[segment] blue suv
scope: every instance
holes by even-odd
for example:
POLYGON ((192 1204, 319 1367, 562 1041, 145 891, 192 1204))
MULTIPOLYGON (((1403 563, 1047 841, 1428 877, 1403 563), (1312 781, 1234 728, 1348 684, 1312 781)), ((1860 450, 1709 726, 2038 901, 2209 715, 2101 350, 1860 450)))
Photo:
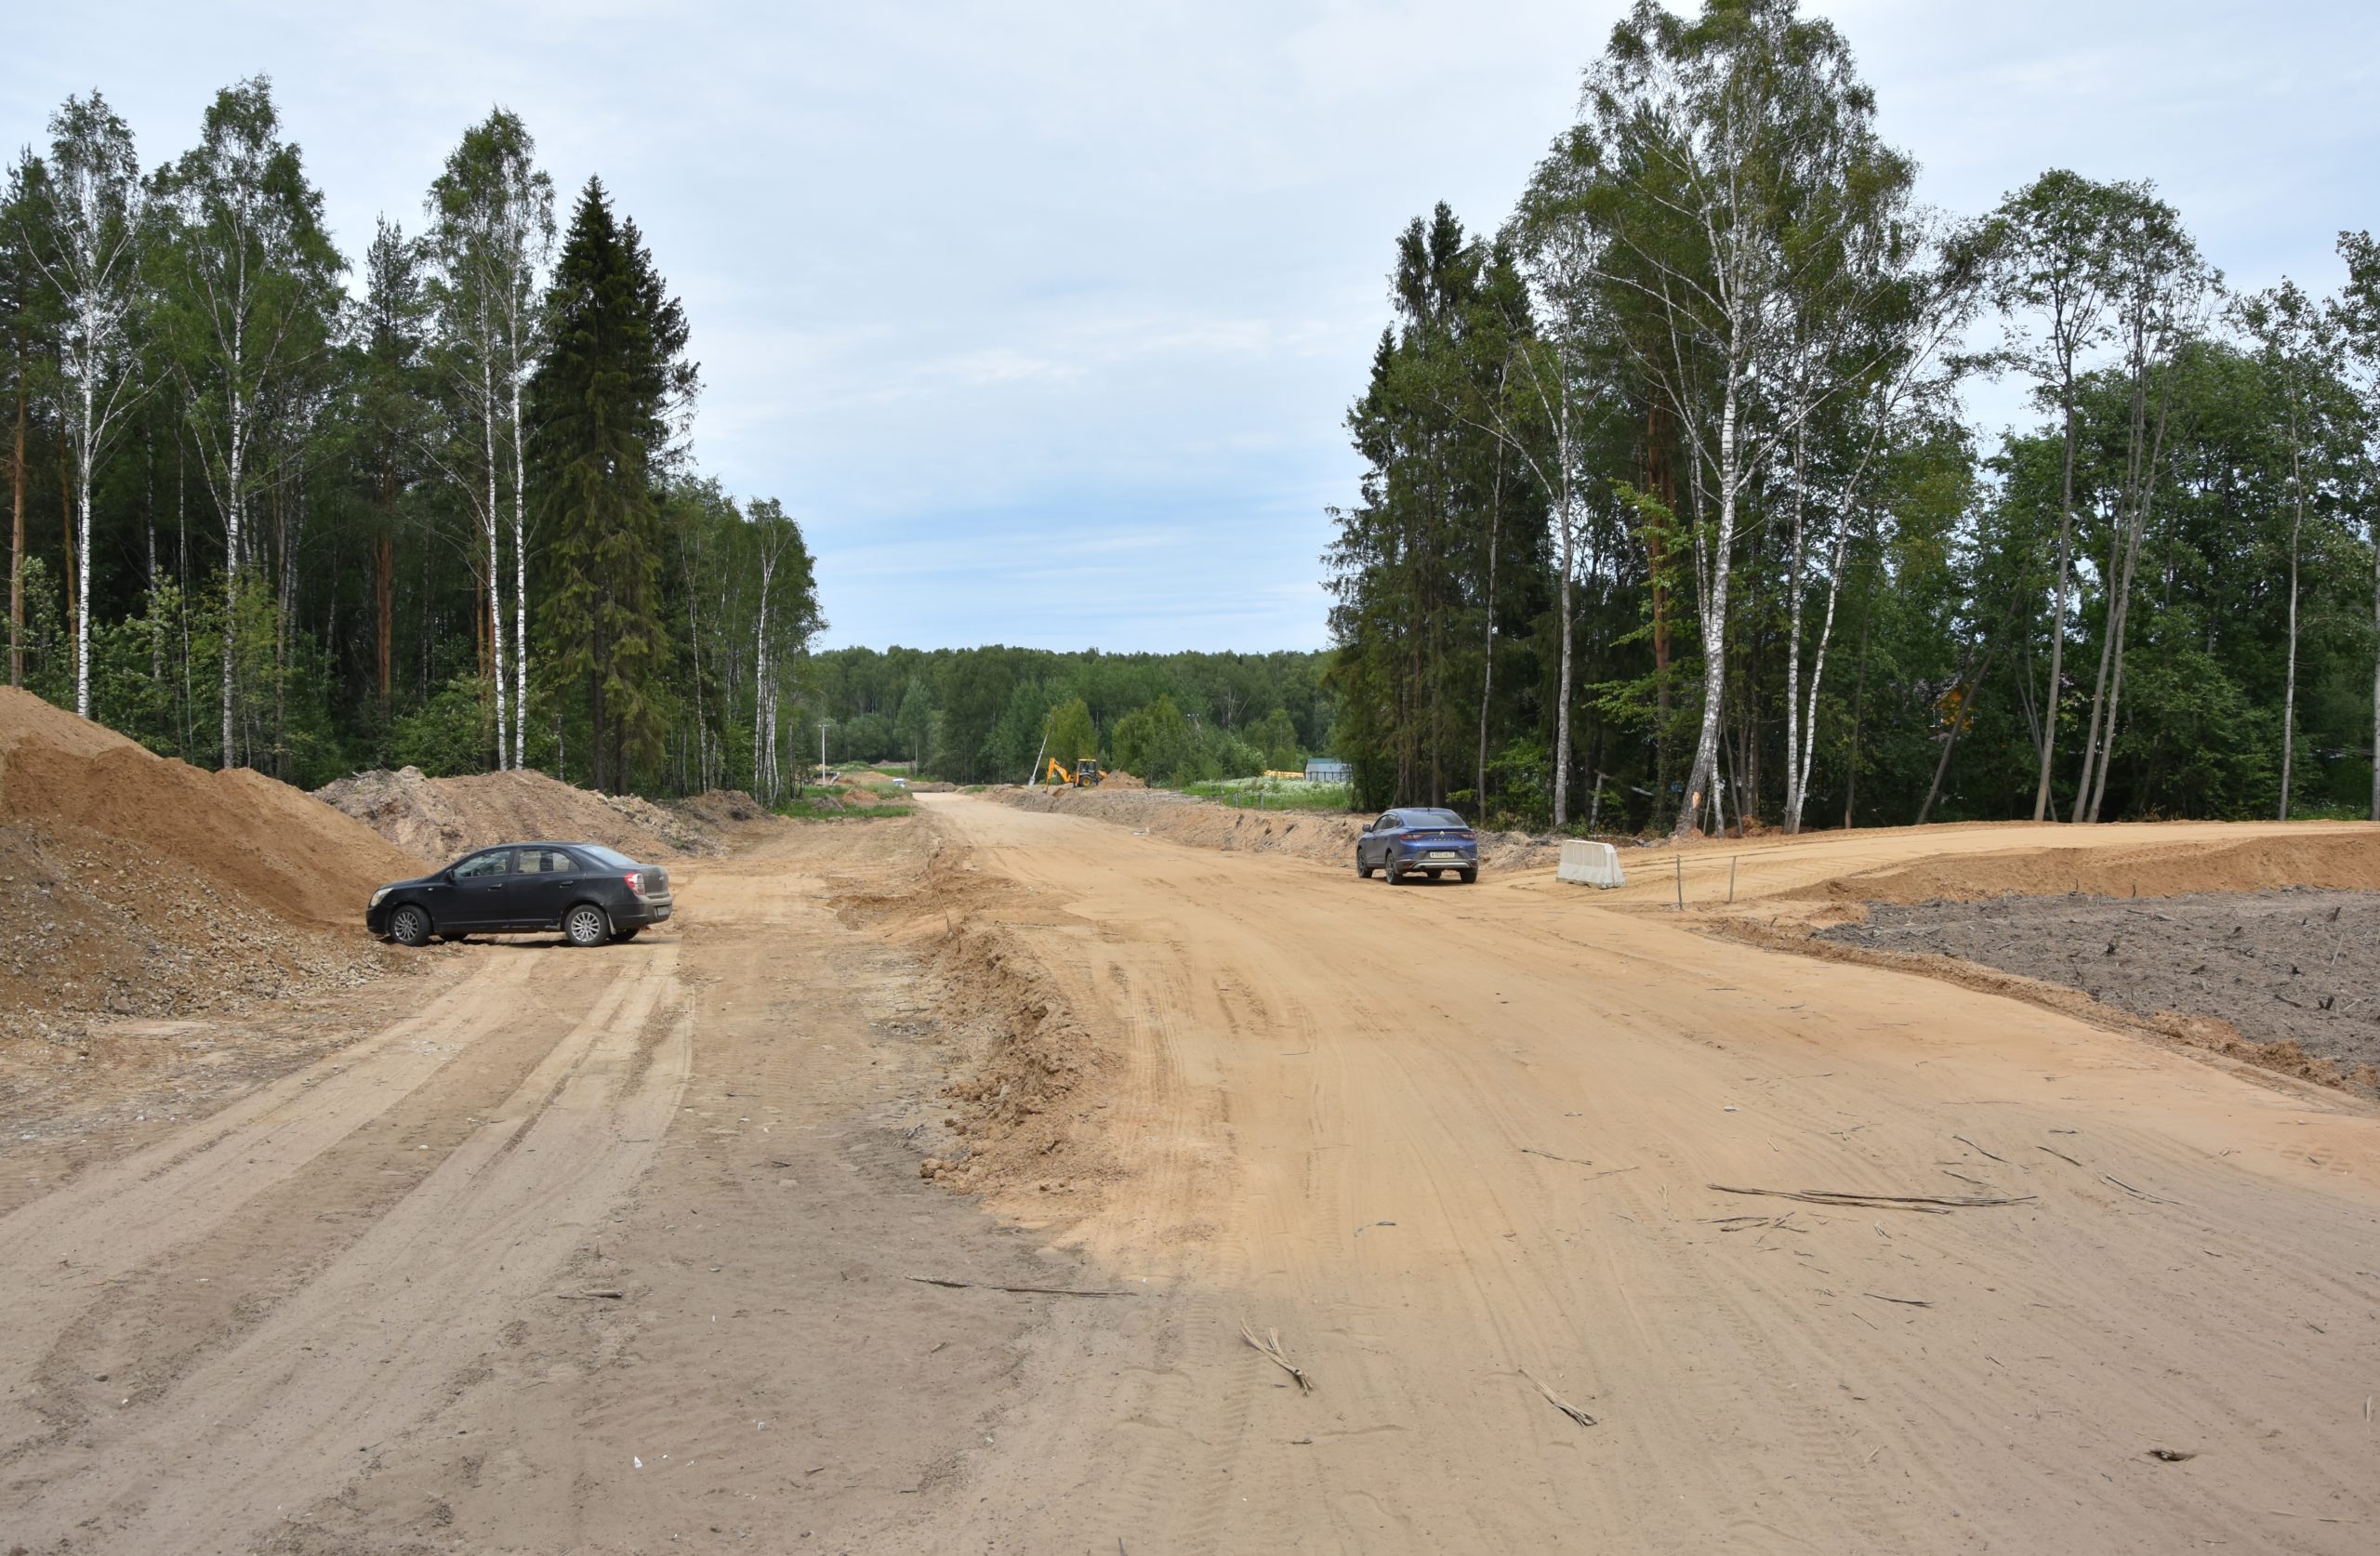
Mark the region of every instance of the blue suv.
POLYGON ((1392 886, 1423 874, 1434 878, 1451 873, 1465 884, 1476 881, 1479 868, 1476 834, 1456 812, 1439 808, 1410 808, 1388 811, 1376 820, 1356 840, 1355 869, 1360 877, 1368 878, 1378 868, 1392 886))

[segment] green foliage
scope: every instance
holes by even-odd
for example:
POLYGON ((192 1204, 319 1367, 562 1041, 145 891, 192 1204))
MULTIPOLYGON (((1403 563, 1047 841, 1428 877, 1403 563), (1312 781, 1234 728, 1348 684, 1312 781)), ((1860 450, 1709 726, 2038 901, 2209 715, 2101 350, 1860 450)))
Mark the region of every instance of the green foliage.
POLYGON ((1266 770, 1281 771, 1297 770, 1301 763, 1299 734, 1294 721, 1285 709, 1276 707, 1250 732, 1250 742, 1258 751, 1266 770))
POLYGON ((1195 781, 1183 785, 1185 793, 1242 809, 1329 812, 1344 812, 1350 808, 1353 791, 1350 785, 1258 777, 1250 779, 1195 781))
POLYGON ((2030 815, 2047 761, 2046 804, 2058 815, 2269 814, 2291 800, 2333 805, 2377 781, 2368 754, 2379 737, 2380 506, 2380 245, 2343 234, 2351 284, 2331 305, 2287 285, 2210 319, 2211 275, 2176 211, 2149 186, 2046 173, 1979 222, 1946 227, 1912 204, 1912 164, 1876 136, 1875 105, 1835 27, 1784 0, 1712 0, 1688 14, 1638 3, 1588 72, 1580 122, 1557 139, 1494 244, 1469 238, 1443 207, 1398 240, 1385 329, 1348 428, 1367 470, 1329 556, 1338 753, 1352 760, 1361 805, 1458 798, 1488 817, 1540 824, 1582 816, 1600 781, 1604 829, 1675 825, 1686 791, 1716 777, 1735 820, 1885 823, 2030 815), (2015 429, 1988 457, 1957 418, 1960 375, 1986 368, 2024 374, 2049 425, 2015 429), (1495 477, 1499 457, 1525 468, 1542 547, 1507 549, 1495 477), (1507 262, 1527 284, 1521 306, 1482 315, 1507 262), (1961 336, 1999 349, 1960 357, 1961 336))
POLYGON ((584 681, 595 788, 626 786, 633 770, 658 758, 669 712, 666 681, 674 648, 660 614, 663 531, 657 481, 668 435, 666 414, 691 374, 681 360, 688 334, 682 311, 665 293, 633 222, 616 222, 600 180, 590 179, 579 200, 547 301, 554 344, 530 388, 536 416, 530 447, 538 477, 532 488, 552 543, 553 588, 544 630, 566 678, 584 681))
POLYGON ((1197 753, 1190 723, 1170 696, 1160 695, 1156 702, 1117 720, 1110 731, 1114 765, 1152 784, 1166 785, 1202 775, 1192 767, 1197 753))
POLYGON ((431 777, 450 776, 486 771, 493 741, 492 695, 486 684, 476 677, 457 677, 446 682, 429 701, 396 720, 390 740, 390 758, 398 765, 416 767, 431 777))
POLYGON ((1097 735, 1087 703, 1078 697, 1051 710, 1047 719, 1048 758, 1071 771, 1079 758, 1098 756, 1097 735))

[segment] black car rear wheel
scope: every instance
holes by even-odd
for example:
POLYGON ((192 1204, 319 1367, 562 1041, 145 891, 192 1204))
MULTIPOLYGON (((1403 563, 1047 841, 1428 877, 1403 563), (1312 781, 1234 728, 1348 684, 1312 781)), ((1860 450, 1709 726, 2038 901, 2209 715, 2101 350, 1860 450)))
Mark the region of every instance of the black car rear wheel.
POLYGON ((568 910, 562 920, 562 930, 569 943, 581 948, 600 946, 611 938, 608 917, 601 908, 591 903, 580 903, 568 910))
POLYGON ((415 904, 403 904, 392 913, 390 922, 390 938, 407 947, 417 948, 427 943, 431 934, 431 923, 426 911, 415 904))

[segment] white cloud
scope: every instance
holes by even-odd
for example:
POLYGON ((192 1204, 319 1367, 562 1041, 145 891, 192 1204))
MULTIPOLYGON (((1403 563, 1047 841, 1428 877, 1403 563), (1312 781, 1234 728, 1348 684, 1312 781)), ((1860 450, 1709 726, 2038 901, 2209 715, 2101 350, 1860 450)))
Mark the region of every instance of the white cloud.
MULTIPOLYGON (((417 224, 421 192, 462 127, 499 100, 524 115, 566 196, 599 171, 686 299, 706 378, 695 449, 732 491, 783 497, 812 533, 836 640, 1264 648, 1322 641, 1324 504, 1350 499, 1358 471, 1342 424, 1382 322, 1395 231, 1443 197, 1474 227, 1493 228, 1573 106, 1580 74, 1622 8, 1617 0, 1483 0, 1483 4, 830 5, 171 5, 92 0, 17 18, 0 84, 16 136, 30 140, 60 97, 98 83, 132 122, 152 163, 186 144, 216 86, 266 70, 350 253, 383 211, 417 224)), ((2049 165, 2160 182, 2216 264, 2251 285, 2288 271, 2327 287, 2335 229, 2371 224, 2379 20, 2360 6, 1826 0, 1878 92, 1885 132, 1922 159, 1930 200, 1975 211, 2049 165)))

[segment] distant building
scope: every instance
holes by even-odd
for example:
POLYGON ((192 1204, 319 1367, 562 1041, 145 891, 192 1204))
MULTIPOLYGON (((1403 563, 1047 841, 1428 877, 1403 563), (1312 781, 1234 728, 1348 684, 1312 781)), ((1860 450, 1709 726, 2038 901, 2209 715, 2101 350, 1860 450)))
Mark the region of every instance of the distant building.
POLYGON ((1325 784, 1347 784, 1352 782, 1352 770, 1350 762, 1334 758, 1312 758, 1305 762, 1304 776, 1307 782, 1325 784))

